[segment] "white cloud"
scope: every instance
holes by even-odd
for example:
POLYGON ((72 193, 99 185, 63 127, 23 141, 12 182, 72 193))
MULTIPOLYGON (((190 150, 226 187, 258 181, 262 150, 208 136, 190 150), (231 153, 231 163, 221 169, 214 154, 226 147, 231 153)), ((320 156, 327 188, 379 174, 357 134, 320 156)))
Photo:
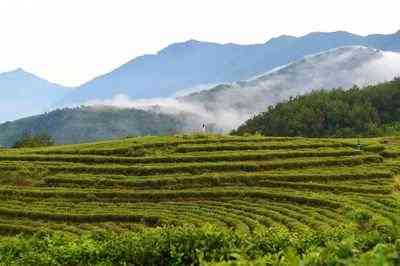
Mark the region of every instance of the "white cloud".
POLYGON ((84 103, 84 105, 89 106, 100 107, 109 106, 119 108, 132 108, 157 112, 174 115, 186 114, 190 115, 186 119, 189 130, 200 130, 203 123, 210 124, 216 124, 220 128, 226 131, 230 130, 244 121, 248 114, 241 114, 236 110, 227 108, 209 111, 201 104, 194 104, 178 100, 174 98, 143 99, 134 100, 125 95, 120 94, 108 100, 95 100, 84 103))
POLYGON ((160 109, 164 112, 174 114, 181 112, 193 112, 191 113, 203 112, 203 109, 199 109, 192 105, 180 102, 176 99, 172 98, 164 98, 142 99, 131 99, 126 95, 120 94, 115 96, 111 99, 105 100, 98 100, 88 101, 82 105, 97 106, 109 106, 123 108, 133 108, 147 110, 153 110, 157 107, 156 109, 160 109))

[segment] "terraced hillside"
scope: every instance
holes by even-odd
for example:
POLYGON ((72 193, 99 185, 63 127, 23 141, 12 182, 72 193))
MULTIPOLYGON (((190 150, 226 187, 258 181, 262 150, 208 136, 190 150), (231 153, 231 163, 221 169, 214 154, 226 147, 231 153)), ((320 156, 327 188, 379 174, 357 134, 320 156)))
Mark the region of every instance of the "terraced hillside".
POLYGON ((374 139, 362 140, 362 150, 357 150, 357 140, 248 137, 241 137, 210 135, 179 136, 134 138, 88 144, 60 146, 36 149, 5 149, 0 152, 1 185, 0 190, 0 232, 6 234, 62 231, 73 238, 87 232, 110 230, 115 232, 140 231, 148 227, 189 224, 199 226, 209 223, 222 228, 230 228, 242 233, 250 233, 270 228, 280 228, 301 234, 312 231, 318 232, 335 227, 350 220, 349 211, 361 211, 370 214, 381 224, 398 224, 400 215, 400 205, 397 198, 395 176, 400 166, 396 158, 400 155, 400 149, 396 139, 374 139))

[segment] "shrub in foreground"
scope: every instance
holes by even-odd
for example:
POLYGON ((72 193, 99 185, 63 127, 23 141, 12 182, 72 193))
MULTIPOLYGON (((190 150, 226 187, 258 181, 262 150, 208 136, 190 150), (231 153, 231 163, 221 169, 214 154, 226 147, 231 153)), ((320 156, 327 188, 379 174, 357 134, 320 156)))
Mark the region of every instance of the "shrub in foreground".
POLYGON ((395 230, 379 231, 379 227, 370 222, 368 226, 351 225, 322 232, 310 232, 304 235, 293 234, 284 229, 273 228, 250 235, 245 235, 207 225, 201 228, 189 227, 171 227, 150 229, 121 235, 99 233, 88 236, 83 236, 79 239, 71 240, 62 235, 36 235, 28 238, 21 236, 0 243, 0 264, 5 265, 250 265, 379 265, 400 265, 400 242, 395 230))

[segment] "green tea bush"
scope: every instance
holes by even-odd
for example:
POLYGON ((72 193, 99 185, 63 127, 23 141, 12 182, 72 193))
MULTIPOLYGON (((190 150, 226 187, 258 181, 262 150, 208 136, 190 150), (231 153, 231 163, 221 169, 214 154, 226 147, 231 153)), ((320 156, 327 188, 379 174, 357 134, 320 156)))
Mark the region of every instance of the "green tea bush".
POLYGON ((25 186, 31 186, 35 182, 42 179, 47 176, 49 172, 47 168, 43 166, 29 163, 25 163, 23 164, 18 164, 13 171, 7 170, 1 171, 1 175, 0 184, 6 185, 25 186))
POLYGON ((141 232, 118 235, 106 233, 100 233, 83 236, 75 240, 71 240, 60 234, 50 235, 39 234, 31 237, 21 236, 0 243, 0 263, 7 265, 201 265, 266 265, 309 265, 398 265, 400 259, 398 255, 400 251, 400 241, 387 241, 383 239, 376 239, 373 245, 364 245, 371 240, 363 236, 373 234, 374 228, 364 231, 360 231, 350 226, 337 228, 330 231, 309 234, 302 236, 294 235, 285 230, 273 229, 252 235, 247 235, 206 225, 200 228, 188 227, 170 227, 150 229, 141 232))
POLYGON ((400 192, 400 176, 396 176, 394 179, 394 189, 396 192, 400 192))

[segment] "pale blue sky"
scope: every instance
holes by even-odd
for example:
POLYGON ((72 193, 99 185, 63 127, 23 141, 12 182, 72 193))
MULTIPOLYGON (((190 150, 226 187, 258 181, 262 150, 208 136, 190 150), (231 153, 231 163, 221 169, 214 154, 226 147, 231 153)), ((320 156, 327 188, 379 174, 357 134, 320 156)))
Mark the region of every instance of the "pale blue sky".
POLYGON ((277 1, 257 0, 89 0, 0 0, 0 72, 20 67, 53 81, 66 85, 78 85, 100 74, 108 72, 136 56, 146 53, 154 53, 171 43, 193 39, 224 43, 232 42, 239 43, 259 43, 282 34, 303 35, 312 31, 329 31, 344 30, 363 35, 374 33, 392 33, 400 29, 400 21, 399 16, 400 0, 363 1, 339 0, 334 1, 318 0, 281 0, 277 1))

